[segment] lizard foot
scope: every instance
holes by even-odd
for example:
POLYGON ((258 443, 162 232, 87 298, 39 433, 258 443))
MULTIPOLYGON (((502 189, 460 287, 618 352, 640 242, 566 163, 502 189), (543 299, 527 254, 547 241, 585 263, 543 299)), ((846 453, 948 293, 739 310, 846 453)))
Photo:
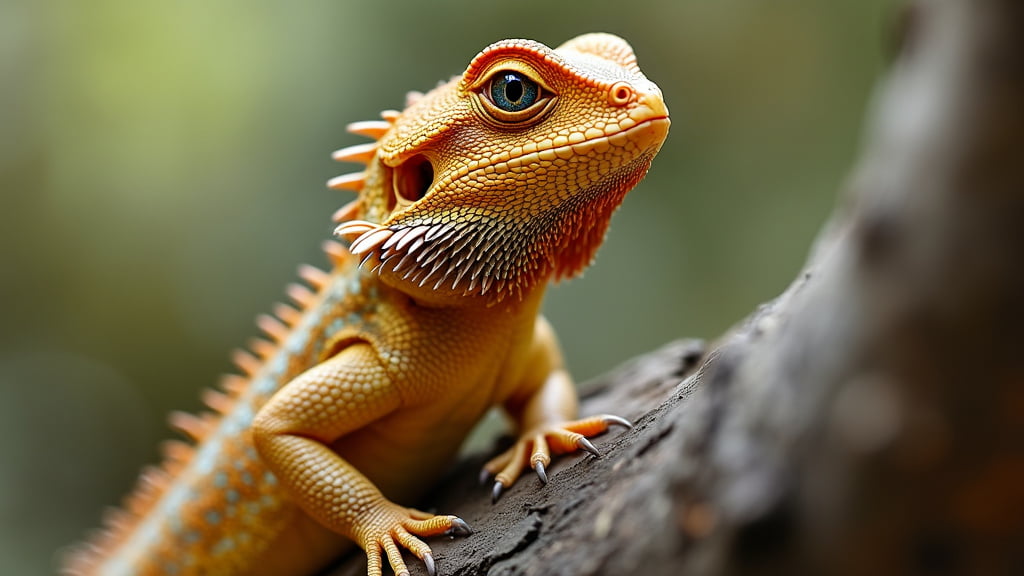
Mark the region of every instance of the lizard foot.
POLYGON ((429 575, 435 576, 436 568, 430 547, 416 536, 427 537, 441 535, 463 536, 471 534, 471 530, 466 522, 455 516, 438 516, 389 503, 372 515, 372 519, 365 528, 356 531, 355 537, 365 551, 367 558, 367 568, 368 576, 382 576, 383 552, 396 576, 409 576, 409 571, 402 557, 400 546, 409 550, 423 562, 429 575))
POLYGON ((543 483, 547 483, 546 467, 551 463, 551 454, 559 454, 583 450, 599 458, 601 454, 587 438, 605 432, 611 424, 632 428, 632 423, 620 417, 606 414, 564 423, 543 425, 523 434, 513 446, 484 465, 481 475, 481 484, 493 477, 495 482, 492 492, 492 501, 496 501, 504 490, 516 482, 522 470, 528 467, 532 468, 543 483))

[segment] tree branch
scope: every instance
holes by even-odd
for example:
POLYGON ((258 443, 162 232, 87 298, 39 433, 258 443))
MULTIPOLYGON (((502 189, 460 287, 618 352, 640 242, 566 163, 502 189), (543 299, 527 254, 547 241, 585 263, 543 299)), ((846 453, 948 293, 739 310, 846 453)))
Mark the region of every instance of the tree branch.
MULTIPOLYGON (((1024 574, 1024 259, 1024 3, 1014 0, 934 0, 918 2, 907 13, 899 55, 876 95, 863 151, 835 214, 817 241, 804 273, 777 299, 763 306, 716 343, 697 371, 684 379, 696 359, 693 342, 676 342, 599 380, 584 404, 585 412, 615 412, 635 420, 635 430, 601 439, 602 459, 579 455, 561 459, 549 472, 549 485, 525 477, 494 505, 475 481, 482 457, 463 462, 428 505, 466 519, 477 532, 468 538, 432 542, 440 571, 448 575, 507 574, 1024 574)), ((339 574, 361 574, 358 559, 342 567, 339 574)))

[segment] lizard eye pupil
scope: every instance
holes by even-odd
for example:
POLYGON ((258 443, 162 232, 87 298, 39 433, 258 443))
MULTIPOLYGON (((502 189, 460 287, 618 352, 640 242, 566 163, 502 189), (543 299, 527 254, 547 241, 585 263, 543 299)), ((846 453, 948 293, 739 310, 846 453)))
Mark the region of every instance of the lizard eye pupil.
POLYGON ((504 71, 498 73, 491 82, 490 91, 491 101, 500 109, 507 112, 517 112, 528 108, 537 102, 540 95, 540 89, 538 84, 521 73, 513 71, 504 71))
POLYGON ((509 79, 505 84, 505 95, 508 100, 512 102, 517 102, 521 100, 524 92, 522 81, 518 79, 509 79))

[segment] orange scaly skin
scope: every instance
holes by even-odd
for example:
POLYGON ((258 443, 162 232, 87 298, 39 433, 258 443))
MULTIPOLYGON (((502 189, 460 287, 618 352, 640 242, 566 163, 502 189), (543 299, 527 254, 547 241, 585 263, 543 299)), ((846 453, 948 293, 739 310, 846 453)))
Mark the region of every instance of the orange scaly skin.
POLYGON ((434 560, 421 537, 470 532, 464 522, 453 516, 435 516, 402 507, 420 497, 450 462, 467 432, 491 405, 500 404, 519 422, 520 441, 485 466, 485 474, 495 477, 494 499, 529 466, 545 481, 550 454, 595 449, 586 438, 625 420, 608 415, 576 421, 577 401, 551 329, 538 313, 547 281, 577 274, 594 258, 614 209, 645 173, 667 134, 669 120, 659 89, 641 74, 630 46, 615 36, 591 33, 553 50, 525 39, 492 44, 473 59, 464 74, 424 95, 412 94, 404 112, 384 112, 384 121, 356 123, 349 129, 380 141, 338 151, 337 160, 366 162, 366 171, 332 180, 331 187, 356 190, 360 197, 337 213, 338 235, 353 240, 350 246, 327 244, 335 268, 329 273, 306 267, 300 272, 313 290, 294 285, 288 292, 299 308, 283 306, 257 323, 273 342, 261 341, 235 358, 245 375, 226 379, 227 394, 208 392, 206 402, 220 414, 172 416, 172 423, 198 441, 196 446, 170 442, 163 467, 146 472, 125 510, 111 513, 107 530, 69 560, 63 572, 77 575, 315 574, 352 540, 366 550, 369 575, 381 574, 385 558, 397 574, 408 573, 399 550, 406 547, 434 572, 434 560))

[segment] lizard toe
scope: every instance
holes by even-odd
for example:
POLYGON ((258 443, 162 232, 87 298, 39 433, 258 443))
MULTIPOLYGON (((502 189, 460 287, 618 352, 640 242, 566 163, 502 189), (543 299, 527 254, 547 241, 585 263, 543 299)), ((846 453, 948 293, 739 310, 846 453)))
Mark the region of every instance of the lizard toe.
POLYGON ((491 490, 492 502, 496 502, 503 492, 514 484, 524 469, 530 467, 544 485, 549 482, 548 467, 551 462, 551 455, 583 451, 597 458, 601 458, 601 453, 588 438, 604 432, 613 425, 630 429, 634 426, 629 420, 615 415, 601 415, 563 423, 543 425, 528 431, 521 436, 514 445, 485 464, 480 475, 481 485, 493 477, 495 481, 491 490))

